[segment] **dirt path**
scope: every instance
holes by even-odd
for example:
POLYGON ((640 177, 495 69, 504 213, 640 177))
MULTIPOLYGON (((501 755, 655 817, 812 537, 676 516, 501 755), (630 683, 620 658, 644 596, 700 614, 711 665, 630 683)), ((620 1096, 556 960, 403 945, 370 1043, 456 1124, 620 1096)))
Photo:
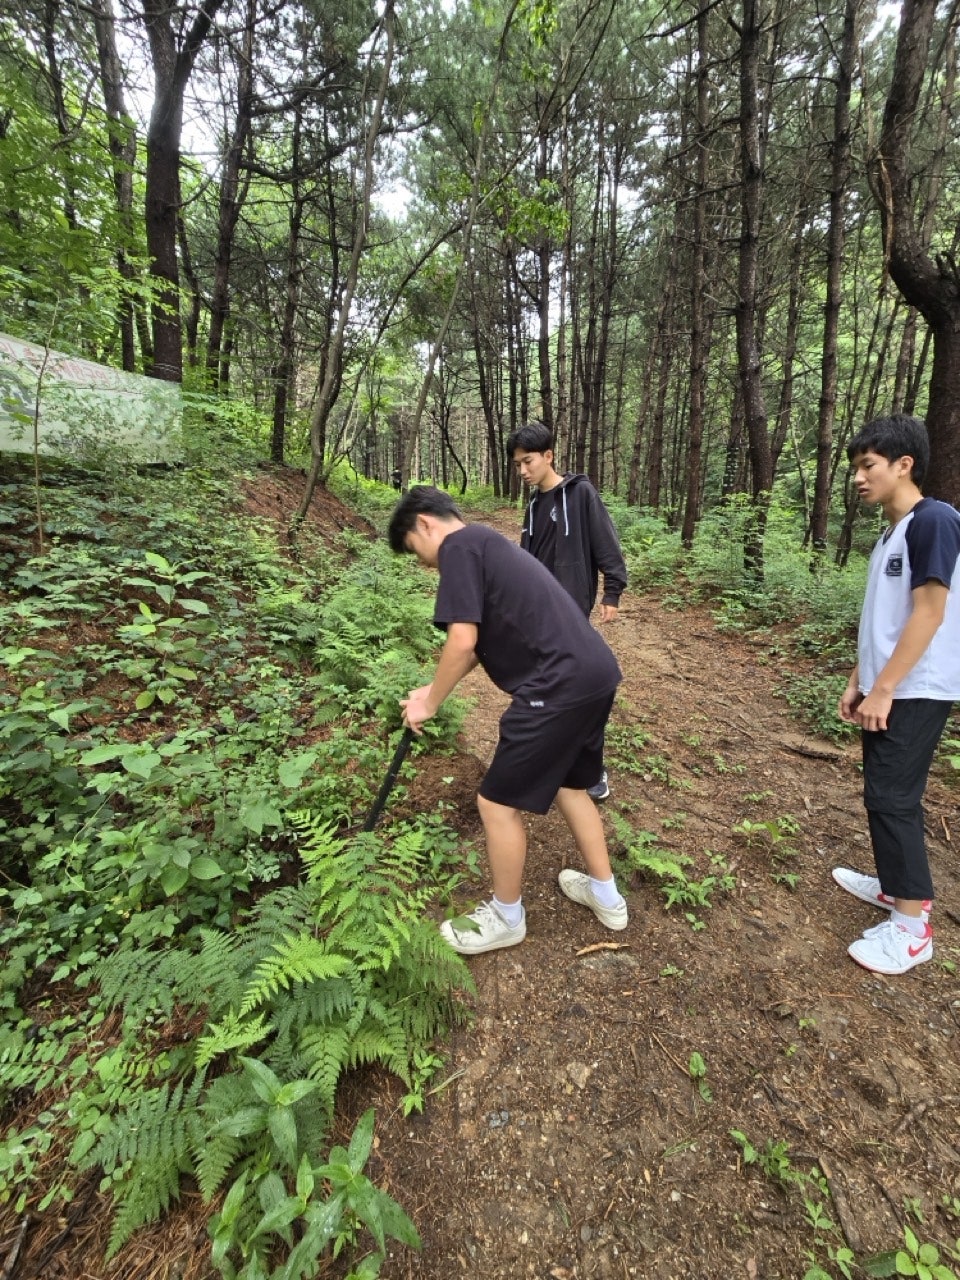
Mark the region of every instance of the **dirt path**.
MULTIPOLYGON (((848 960, 845 946, 878 916, 834 887, 828 872, 834 862, 872 869, 859 793, 858 746, 838 747, 806 737, 772 693, 778 675, 763 646, 717 633, 705 609, 671 612, 649 597, 630 594, 608 636, 626 675, 607 740, 612 793, 604 809, 613 848, 615 814, 654 838, 657 848, 689 856, 688 879, 730 875, 736 883, 728 894, 714 887, 710 906, 666 906, 656 876, 635 876, 629 887, 630 923, 617 950, 589 949, 614 937, 556 889, 558 870, 577 861, 569 834, 556 814, 532 819, 525 887, 529 934, 523 946, 472 960, 478 991, 476 1023, 454 1038, 448 1086, 430 1100, 424 1116, 392 1120, 381 1128, 377 1171, 420 1225, 424 1251, 392 1255, 382 1273, 389 1278, 645 1277, 649 1280, 802 1277, 813 1256, 830 1271, 827 1245, 868 1253, 898 1245, 911 1204, 925 1217, 911 1220, 921 1239, 954 1242, 960 1225, 940 1204, 944 1197, 960 1197, 960 888, 957 875, 957 791, 935 780, 927 809, 936 884, 936 960, 897 980, 870 975, 848 960), (815 1234, 802 1200, 824 1196, 795 1182, 816 1160, 831 1181, 823 1209, 838 1227, 815 1234), (733 829, 744 820, 799 828, 773 848, 769 836, 747 841, 733 829), (767 1159, 747 1167, 730 1130, 740 1130, 767 1159), (688 1069, 693 1053, 705 1064, 703 1097, 688 1069), (795 890, 772 874, 797 877, 795 890)), ((485 764, 493 749, 503 697, 476 672, 467 689, 477 700, 464 733, 465 748, 485 764)))

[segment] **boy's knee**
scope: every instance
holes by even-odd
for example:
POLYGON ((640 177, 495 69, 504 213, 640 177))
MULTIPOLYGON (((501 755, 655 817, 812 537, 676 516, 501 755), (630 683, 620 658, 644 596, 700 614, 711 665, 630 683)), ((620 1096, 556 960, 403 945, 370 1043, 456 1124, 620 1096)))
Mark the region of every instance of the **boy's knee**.
POLYGON ((477 797, 477 805, 481 818, 484 822, 511 821, 516 820, 519 816, 519 810, 512 806, 508 806, 489 799, 478 792, 477 797))

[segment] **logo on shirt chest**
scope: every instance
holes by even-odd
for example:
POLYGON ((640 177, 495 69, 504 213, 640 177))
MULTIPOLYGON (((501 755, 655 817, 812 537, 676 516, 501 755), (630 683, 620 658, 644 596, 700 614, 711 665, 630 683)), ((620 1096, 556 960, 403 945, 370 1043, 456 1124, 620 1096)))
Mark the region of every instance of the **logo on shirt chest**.
POLYGON ((557 523, 557 515, 556 506, 550 508, 550 518, 553 523, 557 523))
POLYGON ((903 573, 903 557, 901 553, 897 553, 890 556, 887 560, 884 570, 885 576, 894 577, 901 577, 903 573))

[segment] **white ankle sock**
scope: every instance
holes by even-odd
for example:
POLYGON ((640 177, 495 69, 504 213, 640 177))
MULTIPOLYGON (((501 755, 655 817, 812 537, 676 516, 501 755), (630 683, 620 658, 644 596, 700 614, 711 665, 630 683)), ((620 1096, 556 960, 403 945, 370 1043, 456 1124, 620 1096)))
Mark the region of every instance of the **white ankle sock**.
POLYGON ((502 902, 494 895, 492 899, 493 904, 497 910, 511 928, 517 927, 520 923, 523 916, 522 897, 514 903, 507 904, 502 902))
POLYGON ((925 935, 927 926, 921 917, 915 917, 906 915, 893 908, 891 912, 891 920, 895 925, 899 925, 916 937, 922 937, 925 935))
POLYGON ((615 908, 622 900, 614 876, 607 880, 599 880, 589 877, 591 887, 594 897, 601 906, 608 908, 615 908))

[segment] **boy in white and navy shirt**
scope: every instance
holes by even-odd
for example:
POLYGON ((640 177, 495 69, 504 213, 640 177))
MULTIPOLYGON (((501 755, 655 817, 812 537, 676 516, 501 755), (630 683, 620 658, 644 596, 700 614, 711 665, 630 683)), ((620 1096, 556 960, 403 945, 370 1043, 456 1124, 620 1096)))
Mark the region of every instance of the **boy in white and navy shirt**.
POLYGON ((920 489, 929 460, 929 443, 923 421, 902 414, 872 420, 847 447, 861 501, 880 505, 889 523, 873 551, 859 629, 858 660, 839 703, 839 717, 862 728, 864 793, 877 877, 835 867, 835 881, 854 896, 890 911, 890 919, 865 931, 847 950, 855 961, 876 973, 901 974, 933 957, 933 934, 928 920, 934 894, 925 846, 922 801, 931 762, 954 701, 960 698, 960 513, 946 503, 923 497, 920 489))

